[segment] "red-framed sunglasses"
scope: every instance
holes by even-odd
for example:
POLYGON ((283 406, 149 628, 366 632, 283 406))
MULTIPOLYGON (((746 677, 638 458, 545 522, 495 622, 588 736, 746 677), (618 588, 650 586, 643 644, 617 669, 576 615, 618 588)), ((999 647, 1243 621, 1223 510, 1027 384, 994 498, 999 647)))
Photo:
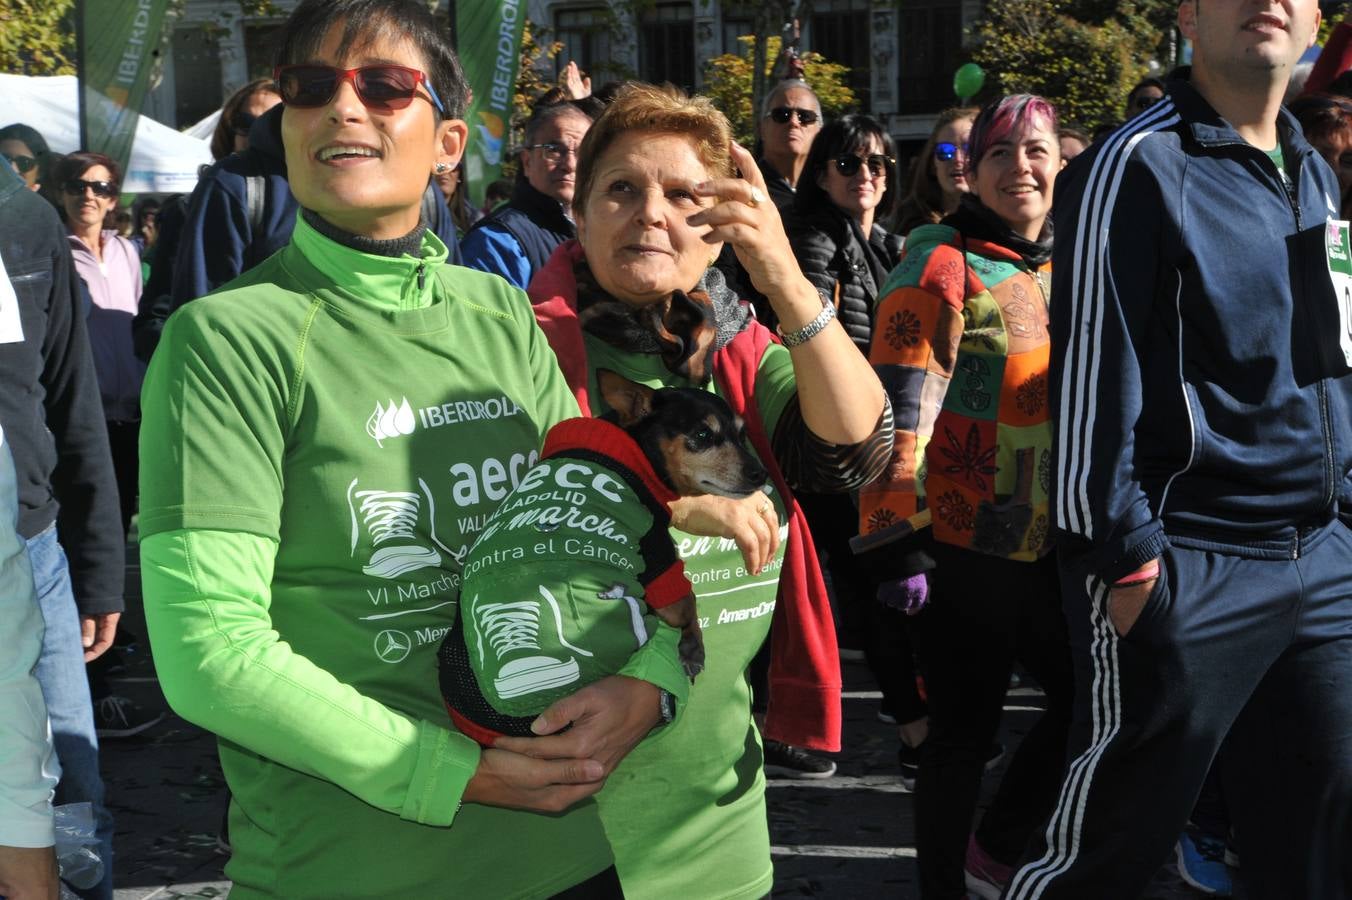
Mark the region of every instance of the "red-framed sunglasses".
POLYGON ((322 107, 332 100, 341 82, 351 81, 360 100, 368 109, 385 112, 406 108, 418 94, 417 87, 421 83, 438 112, 445 117, 445 108, 424 72, 412 68, 389 64, 376 64, 347 69, 315 64, 277 66, 273 75, 279 94, 286 105, 301 108, 322 107))

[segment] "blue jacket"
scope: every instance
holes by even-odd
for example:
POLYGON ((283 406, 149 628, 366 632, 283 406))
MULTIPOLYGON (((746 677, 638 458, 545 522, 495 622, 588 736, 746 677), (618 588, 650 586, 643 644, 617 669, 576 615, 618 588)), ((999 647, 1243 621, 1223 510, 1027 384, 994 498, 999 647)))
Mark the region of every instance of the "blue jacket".
MULTIPOLYGON (((174 266, 170 310, 206 294, 252 268, 289 243, 299 205, 289 189, 285 157, 280 130, 283 106, 279 104, 259 118, 250 129, 250 149, 226 157, 205 170, 191 196, 174 266), (264 188, 255 202, 261 205, 261 213, 249 212, 249 180, 264 188)), ((436 186, 429 185, 435 200, 429 204, 433 214, 427 226, 448 246, 451 263, 460 262, 455 226, 436 186)))
POLYGON ((575 236, 575 224, 564 215, 561 203, 534 189, 524 177, 517 177, 511 200, 480 221, 465 235, 462 251, 465 265, 502 276, 510 283, 525 290, 534 274, 542 268, 556 247, 575 236))
POLYGON ((1289 186, 1266 153, 1250 145, 1184 80, 1174 80, 1167 97, 1071 163, 1056 183, 1052 321, 1051 400, 1056 421, 1053 505, 1066 562, 1111 582, 1156 557, 1167 542, 1267 559, 1298 556, 1301 533, 1338 515, 1352 524, 1352 377, 1338 350, 1337 309, 1324 253, 1325 220, 1339 216, 1337 179, 1284 110, 1278 122, 1289 186))

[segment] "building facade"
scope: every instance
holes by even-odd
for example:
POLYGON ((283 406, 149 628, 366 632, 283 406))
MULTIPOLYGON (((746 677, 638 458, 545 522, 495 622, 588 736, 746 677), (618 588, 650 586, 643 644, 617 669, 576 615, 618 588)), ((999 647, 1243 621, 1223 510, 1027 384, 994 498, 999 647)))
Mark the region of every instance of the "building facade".
MULTIPOLYGON (((865 111, 882 120, 899 141, 924 139, 938 111, 953 104, 952 75, 961 60, 964 36, 980 14, 983 0, 811 0, 801 21, 801 47, 851 67, 851 83, 865 111)), ((564 47, 552 64, 556 71, 572 59, 599 85, 612 78, 637 77, 647 80, 668 81, 696 90, 703 84, 705 62, 721 54, 737 52, 738 38, 753 31, 745 3, 734 0, 652 0, 641 5, 621 0, 526 0, 528 18, 564 47)), ((188 0, 176 25, 161 84, 150 94, 145 111, 156 119, 183 127, 211 113, 240 85, 269 74, 279 20, 242 17, 238 0, 188 0)), ((448 16, 448 0, 441 0, 439 13, 448 16)), ((285 10, 294 0, 279 0, 285 10)), ((487 2, 483 0, 455 0, 460 3, 487 2)))

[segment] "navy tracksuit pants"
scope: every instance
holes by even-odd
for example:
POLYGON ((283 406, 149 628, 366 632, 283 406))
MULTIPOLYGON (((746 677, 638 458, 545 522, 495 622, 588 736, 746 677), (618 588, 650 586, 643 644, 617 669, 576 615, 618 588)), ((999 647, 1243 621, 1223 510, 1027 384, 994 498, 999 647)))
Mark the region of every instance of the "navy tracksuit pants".
POLYGON ((1139 618, 1125 637, 1117 634, 1106 613, 1108 585, 1061 572, 1076 672, 1076 700, 1066 775, 1056 809, 1003 895, 1010 900, 1107 900, 1138 897, 1181 833, 1221 741, 1230 733, 1222 771, 1241 862, 1239 873, 1252 900, 1339 900, 1352 897, 1352 530, 1337 521, 1306 530, 1287 547, 1237 548, 1175 538, 1160 560, 1162 573, 1139 618))

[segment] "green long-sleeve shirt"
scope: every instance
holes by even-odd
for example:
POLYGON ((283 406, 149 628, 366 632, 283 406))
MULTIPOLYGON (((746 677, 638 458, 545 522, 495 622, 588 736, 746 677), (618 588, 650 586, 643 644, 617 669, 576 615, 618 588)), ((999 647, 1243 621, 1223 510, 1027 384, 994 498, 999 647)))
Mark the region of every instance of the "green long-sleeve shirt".
POLYGON ((494 277, 443 266, 445 248, 428 236, 420 259, 362 255, 324 238, 298 218, 293 244, 219 293, 188 305, 171 319, 145 382, 142 439, 142 561, 147 620, 161 684, 176 711, 220 735, 222 764, 232 790, 233 897, 547 896, 595 874, 612 862, 594 805, 588 801, 557 817, 458 803, 480 757, 477 744, 450 728, 436 678, 436 651, 458 602, 460 561, 490 513, 535 460, 547 427, 578 412, 521 294, 494 277))

